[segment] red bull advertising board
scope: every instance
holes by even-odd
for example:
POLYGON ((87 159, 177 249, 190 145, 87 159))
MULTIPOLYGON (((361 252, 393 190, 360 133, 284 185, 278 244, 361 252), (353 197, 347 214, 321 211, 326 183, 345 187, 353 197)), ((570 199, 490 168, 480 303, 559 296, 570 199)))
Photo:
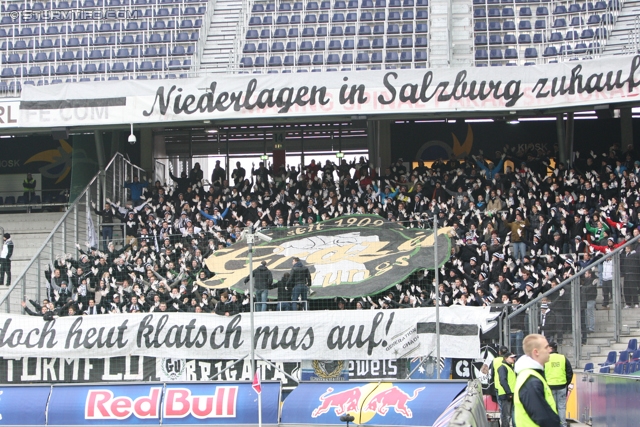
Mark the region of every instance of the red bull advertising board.
MULTIPOLYGON (((0 425, 63 426, 156 425, 258 425, 258 397, 249 382, 231 382, 226 383, 159 383, 115 385, 110 384, 34 386, 8 386, 0 388, 0 425)), ((263 382, 262 387, 262 424, 274 426, 278 424, 281 383, 277 382, 263 382)))
POLYGON ((345 425, 338 419, 347 413, 355 417, 355 424, 381 425, 386 426, 431 425, 447 407, 466 387, 466 381, 441 381, 407 382, 397 381, 395 382, 364 382, 302 383, 285 399, 282 411, 282 424, 328 424, 345 425))

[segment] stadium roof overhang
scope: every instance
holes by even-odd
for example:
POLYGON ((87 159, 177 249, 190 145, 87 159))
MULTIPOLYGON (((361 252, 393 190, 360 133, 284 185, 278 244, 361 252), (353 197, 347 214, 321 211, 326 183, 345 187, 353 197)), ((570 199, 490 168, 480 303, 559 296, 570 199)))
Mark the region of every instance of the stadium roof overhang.
POLYGON ((131 122, 139 129, 145 127, 156 129, 190 129, 206 127, 277 126, 302 127, 315 124, 341 126, 354 122, 360 127, 365 120, 486 119, 507 119, 511 117, 545 118, 562 113, 640 106, 640 55, 608 57, 594 60, 522 67, 457 68, 372 71, 362 72, 297 74, 279 74, 211 75, 190 79, 145 81, 138 80, 92 83, 76 83, 24 88, 21 99, 0 102, 0 132, 12 134, 50 132, 52 128, 66 128, 73 132, 89 132, 95 130, 125 129, 131 122))

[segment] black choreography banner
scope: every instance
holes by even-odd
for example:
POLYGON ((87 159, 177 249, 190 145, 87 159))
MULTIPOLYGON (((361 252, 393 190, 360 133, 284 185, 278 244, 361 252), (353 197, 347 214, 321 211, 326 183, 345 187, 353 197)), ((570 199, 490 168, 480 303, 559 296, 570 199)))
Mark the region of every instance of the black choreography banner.
MULTIPOLYGON (((433 233, 422 229, 408 229, 397 223, 393 223, 374 215, 353 215, 296 228, 277 228, 264 232, 274 239, 268 243, 261 243, 254 247, 253 259, 256 266, 264 260, 276 279, 291 270, 293 256, 300 258, 309 269, 312 277, 313 298, 355 297, 373 295, 389 288, 402 281, 417 269, 433 269, 435 264, 433 233)), ((231 288, 244 292, 249 288, 243 281, 249 274, 247 242, 242 241, 229 248, 217 252, 206 260, 208 268, 216 273, 215 277, 205 282, 198 282, 203 286, 211 288, 231 288)), ((450 257, 450 243, 447 235, 441 234, 438 238, 438 266, 450 257)))

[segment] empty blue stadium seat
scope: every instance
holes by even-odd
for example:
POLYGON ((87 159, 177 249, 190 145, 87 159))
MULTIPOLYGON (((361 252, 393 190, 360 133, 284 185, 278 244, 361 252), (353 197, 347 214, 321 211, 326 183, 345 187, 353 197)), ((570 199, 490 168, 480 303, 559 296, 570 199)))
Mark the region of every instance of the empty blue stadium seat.
POLYGON ((317 22, 317 15, 315 14, 309 14, 305 16, 304 21, 305 24, 313 24, 317 22))
POLYGON ((371 12, 362 12, 360 17, 360 21, 363 22, 368 22, 373 21, 373 16, 371 12))
POLYGON ((371 48, 370 41, 367 39, 360 39, 358 40, 357 49, 369 49, 371 48))
POLYGON ((487 40, 487 36, 483 35, 485 34, 479 34, 481 35, 477 35, 474 40, 474 44, 477 46, 486 46, 488 42, 487 40))
POLYGON ((508 48, 507 50, 506 48, 504 55, 504 59, 510 60, 513 59, 517 59, 518 57, 518 52, 517 50, 512 48, 508 48))
POLYGON ((316 37, 326 37, 327 35, 327 28, 325 27, 319 27, 321 28, 317 28, 316 33, 316 37))
POLYGON ((607 37, 607 29, 601 27, 596 29, 594 37, 598 39, 606 39, 607 37))
POLYGON ((574 30, 570 30, 572 31, 567 31, 567 32, 564 38, 566 40, 577 40, 580 38, 578 32, 574 30))
POLYGON ((353 64, 354 60, 353 55, 352 53, 345 53, 342 55, 342 59, 341 63, 344 64, 353 64))
POLYGON ((356 34, 356 27, 354 26, 346 26, 344 30, 344 35, 347 36, 355 36, 356 34))
POLYGON ((559 55, 568 55, 572 53, 572 47, 569 45, 565 45, 561 46, 559 51, 559 55))
POLYGON ((536 16, 548 16, 549 14, 548 8, 545 6, 540 6, 536 8, 536 16))
POLYGON ((304 28, 302 33, 301 36, 304 37, 313 37, 315 36, 315 32, 314 28, 304 28))
POLYGON ((254 61, 254 67, 259 67, 261 68, 265 66, 266 65, 266 61, 264 57, 256 57, 254 61))
POLYGON ((411 37, 403 37, 401 41, 401 48, 412 48, 413 46, 413 38, 411 37))
POLYGON ((395 49, 399 48, 399 42, 397 38, 391 38, 391 37, 387 39, 386 46, 387 49, 395 49))
POLYGON ((538 57, 538 53, 536 48, 526 48, 525 51, 525 58, 536 58, 538 57))
POLYGON ((508 45, 517 44, 517 40, 514 34, 508 34, 506 35, 505 35, 503 40, 503 44, 508 45))
POLYGON ((335 65, 340 63, 340 58, 338 54, 329 54, 327 57, 326 64, 329 65, 335 65))
POLYGON ((501 16, 501 12, 500 9, 496 8, 489 8, 487 15, 490 18, 498 18, 501 16))
POLYGON ((427 24, 422 23, 418 23, 416 26, 415 34, 424 34, 428 32, 428 28, 427 24))
POLYGON ((532 16, 532 12, 530 8, 531 7, 521 7, 519 11, 519 16, 522 17, 530 17, 532 16))
POLYGON ((497 45, 502 44, 502 39, 500 35, 490 35, 489 38, 489 44, 492 45, 497 45))
POLYGON ((563 40, 563 38, 562 34, 558 32, 553 32, 555 33, 551 33, 551 35, 549 39, 549 42, 559 42, 563 40))
POLYGON ((478 9, 474 9, 474 18, 482 18, 486 17, 486 10, 483 8, 476 8, 478 9))
POLYGON ((425 51, 416 51, 414 61, 426 61, 427 59, 427 52, 425 51))
POLYGON ((383 11, 379 11, 374 13, 374 21, 385 21, 386 17, 385 12, 383 11))
POLYGON ((407 24, 403 24, 401 29, 401 33, 404 34, 413 34, 413 24, 409 23, 407 24))
POLYGON ((299 48, 300 51, 312 51, 313 49, 313 43, 310 41, 302 41, 299 48))
POLYGON ((577 43, 573 51, 576 54, 585 54, 587 50, 587 45, 584 43, 577 43))
POLYGON ((335 13, 332 18, 332 22, 337 23, 341 23, 345 21, 344 14, 342 13, 335 13))
POLYGON ((575 16, 577 17, 572 17, 570 24, 570 26, 575 27, 579 27, 584 25, 584 20, 580 17, 579 17, 575 16))
POLYGON ((594 37, 594 32, 592 29, 588 28, 583 30, 580 37, 582 39, 590 39, 594 37))
POLYGON ((256 45, 253 43, 246 43, 243 48, 243 53, 255 53, 256 51, 256 45))
POLYGON ((387 34, 399 34, 400 32, 399 26, 396 24, 389 24, 387 28, 387 34))
POLYGON ((546 41, 546 40, 543 34, 541 33, 535 33, 533 39, 533 43, 542 43, 546 41))
POLYGON ((5 196, 4 204, 7 205, 13 205, 17 202, 15 202, 15 197, 13 196, 7 196, 6 198, 5 196))
POLYGON ((544 20, 537 20, 536 19, 534 28, 537 29, 546 29, 546 21, 544 20))
POLYGON ((329 21, 329 14, 325 13, 321 14, 320 14, 318 19, 318 23, 328 23, 329 21))
POLYGON ((363 36, 371 35, 371 27, 370 27, 367 25, 363 25, 359 27, 358 35, 363 36))
POLYGON ((343 28, 340 26, 334 26, 331 28, 330 35, 333 36, 342 36, 343 34, 343 28))
POLYGON ((270 67, 279 67, 283 65, 282 63, 282 59, 281 57, 276 55, 277 56, 272 56, 269 58, 268 65, 270 67))
POLYGON ((487 26, 486 22, 482 21, 476 21, 474 25, 474 31, 478 32, 481 31, 487 31, 487 26))
POLYGON ((599 11, 606 10, 607 8, 607 3, 604 1, 597 1, 594 6, 593 9, 595 11, 599 11))
POLYGON ((351 12, 346 14, 346 22, 357 22, 358 18, 357 13, 351 12))
POLYGON ((566 19, 562 18, 557 18, 559 19, 555 19, 553 24, 552 27, 553 28, 563 28, 567 27, 567 24, 566 19))
POLYGON ((328 49, 331 50, 340 50, 342 49, 342 45, 340 40, 331 40, 329 43, 328 49))
POLYGON ((305 54, 298 56, 297 65, 300 66, 307 66, 311 65, 311 59, 309 55, 305 54))
POLYGON ((326 44, 324 40, 317 40, 314 44, 314 50, 317 51, 324 51, 326 46, 325 46, 326 44))
POLYGON ((240 67, 245 68, 249 68, 253 66, 253 61, 251 57, 242 57, 240 61, 240 67))
POLYGON ((400 20, 401 18, 401 16, 399 12, 395 11, 390 11, 387 19, 389 21, 393 21, 400 20))
POLYGON ((384 40, 379 38, 377 38, 372 41, 372 49, 383 49, 384 47, 384 40))
POLYGON ((376 35, 384 34, 384 26, 382 25, 375 25, 373 29, 373 34, 376 35))
POLYGON ((412 57, 412 52, 410 51, 402 51, 400 55, 400 62, 411 62, 413 58, 412 57))
POLYGON ((360 52, 356 58, 356 64, 368 64, 369 62, 369 54, 365 52, 360 52))
POLYGON ((313 56, 312 63, 314 65, 323 65, 324 63, 324 58, 322 54, 316 54, 313 56))
POLYGON ((502 30, 501 23, 499 22, 489 22, 488 30, 491 31, 500 31, 502 30))
POLYGON ((488 51, 485 49, 477 49, 475 53, 475 59, 478 60, 488 60, 488 51))
POLYGON ((260 38, 263 39, 267 39, 271 38, 271 34, 270 29, 262 29, 260 33, 260 38))
POLYGON ((390 63, 399 62, 398 52, 386 52, 385 62, 390 63))
POLYGON ((350 39, 348 39, 343 42, 343 49, 346 50, 351 50, 355 48, 355 44, 354 40, 350 39))
POLYGON ((294 41, 288 41, 286 45, 286 49, 284 49, 288 52, 295 52, 297 49, 297 43, 294 41))
POLYGON ((503 58, 503 54, 501 49, 491 49, 489 55, 491 60, 502 60, 503 58))
POLYGON ((289 20, 288 16, 284 15, 280 15, 282 16, 278 16, 276 20, 276 25, 287 25, 289 24, 289 20))
POLYGON ((287 33, 285 29, 281 28, 278 28, 274 31, 273 36, 275 38, 285 38, 287 37, 287 33))
POLYGON ((502 9, 502 17, 514 17, 515 15, 513 8, 509 7, 506 7, 502 9))

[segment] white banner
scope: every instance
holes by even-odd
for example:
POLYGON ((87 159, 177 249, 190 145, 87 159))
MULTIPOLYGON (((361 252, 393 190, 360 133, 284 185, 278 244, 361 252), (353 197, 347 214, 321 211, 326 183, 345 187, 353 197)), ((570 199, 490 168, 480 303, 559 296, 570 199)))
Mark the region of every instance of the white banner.
MULTIPOLYGON (((181 358, 199 358, 236 359, 250 353, 250 319, 247 313, 229 317, 206 314, 178 313, 142 313, 94 316, 63 317, 47 322, 40 317, 0 315, 0 353, 4 358, 17 357, 56 357, 79 358, 113 357, 130 355, 181 358)), ((255 313, 255 353, 268 360, 287 361, 315 360, 392 359, 433 355, 434 348, 421 342, 418 323, 435 323, 435 308, 418 308, 414 309, 386 310, 331 311, 329 316, 326 311, 255 313)), ((495 326, 495 318, 500 314, 483 307, 450 307, 440 310, 440 322, 444 325, 474 325, 484 333, 495 326)), ((478 334, 463 341, 452 340, 445 353, 456 358, 475 358, 480 356, 480 339, 478 334)))
POLYGON ((634 101, 638 95, 640 56, 612 56, 598 59, 554 64, 517 67, 482 67, 345 72, 314 73, 311 80, 309 74, 295 73, 284 76, 279 74, 245 75, 213 74, 203 77, 187 79, 108 81, 97 84, 92 82, 23 87, 17 127, 75 126, 230 119, 262 119, 276 117, 294 117, 411 114, 477 111, 506 112, 585 105, 610 104, 634 101))

